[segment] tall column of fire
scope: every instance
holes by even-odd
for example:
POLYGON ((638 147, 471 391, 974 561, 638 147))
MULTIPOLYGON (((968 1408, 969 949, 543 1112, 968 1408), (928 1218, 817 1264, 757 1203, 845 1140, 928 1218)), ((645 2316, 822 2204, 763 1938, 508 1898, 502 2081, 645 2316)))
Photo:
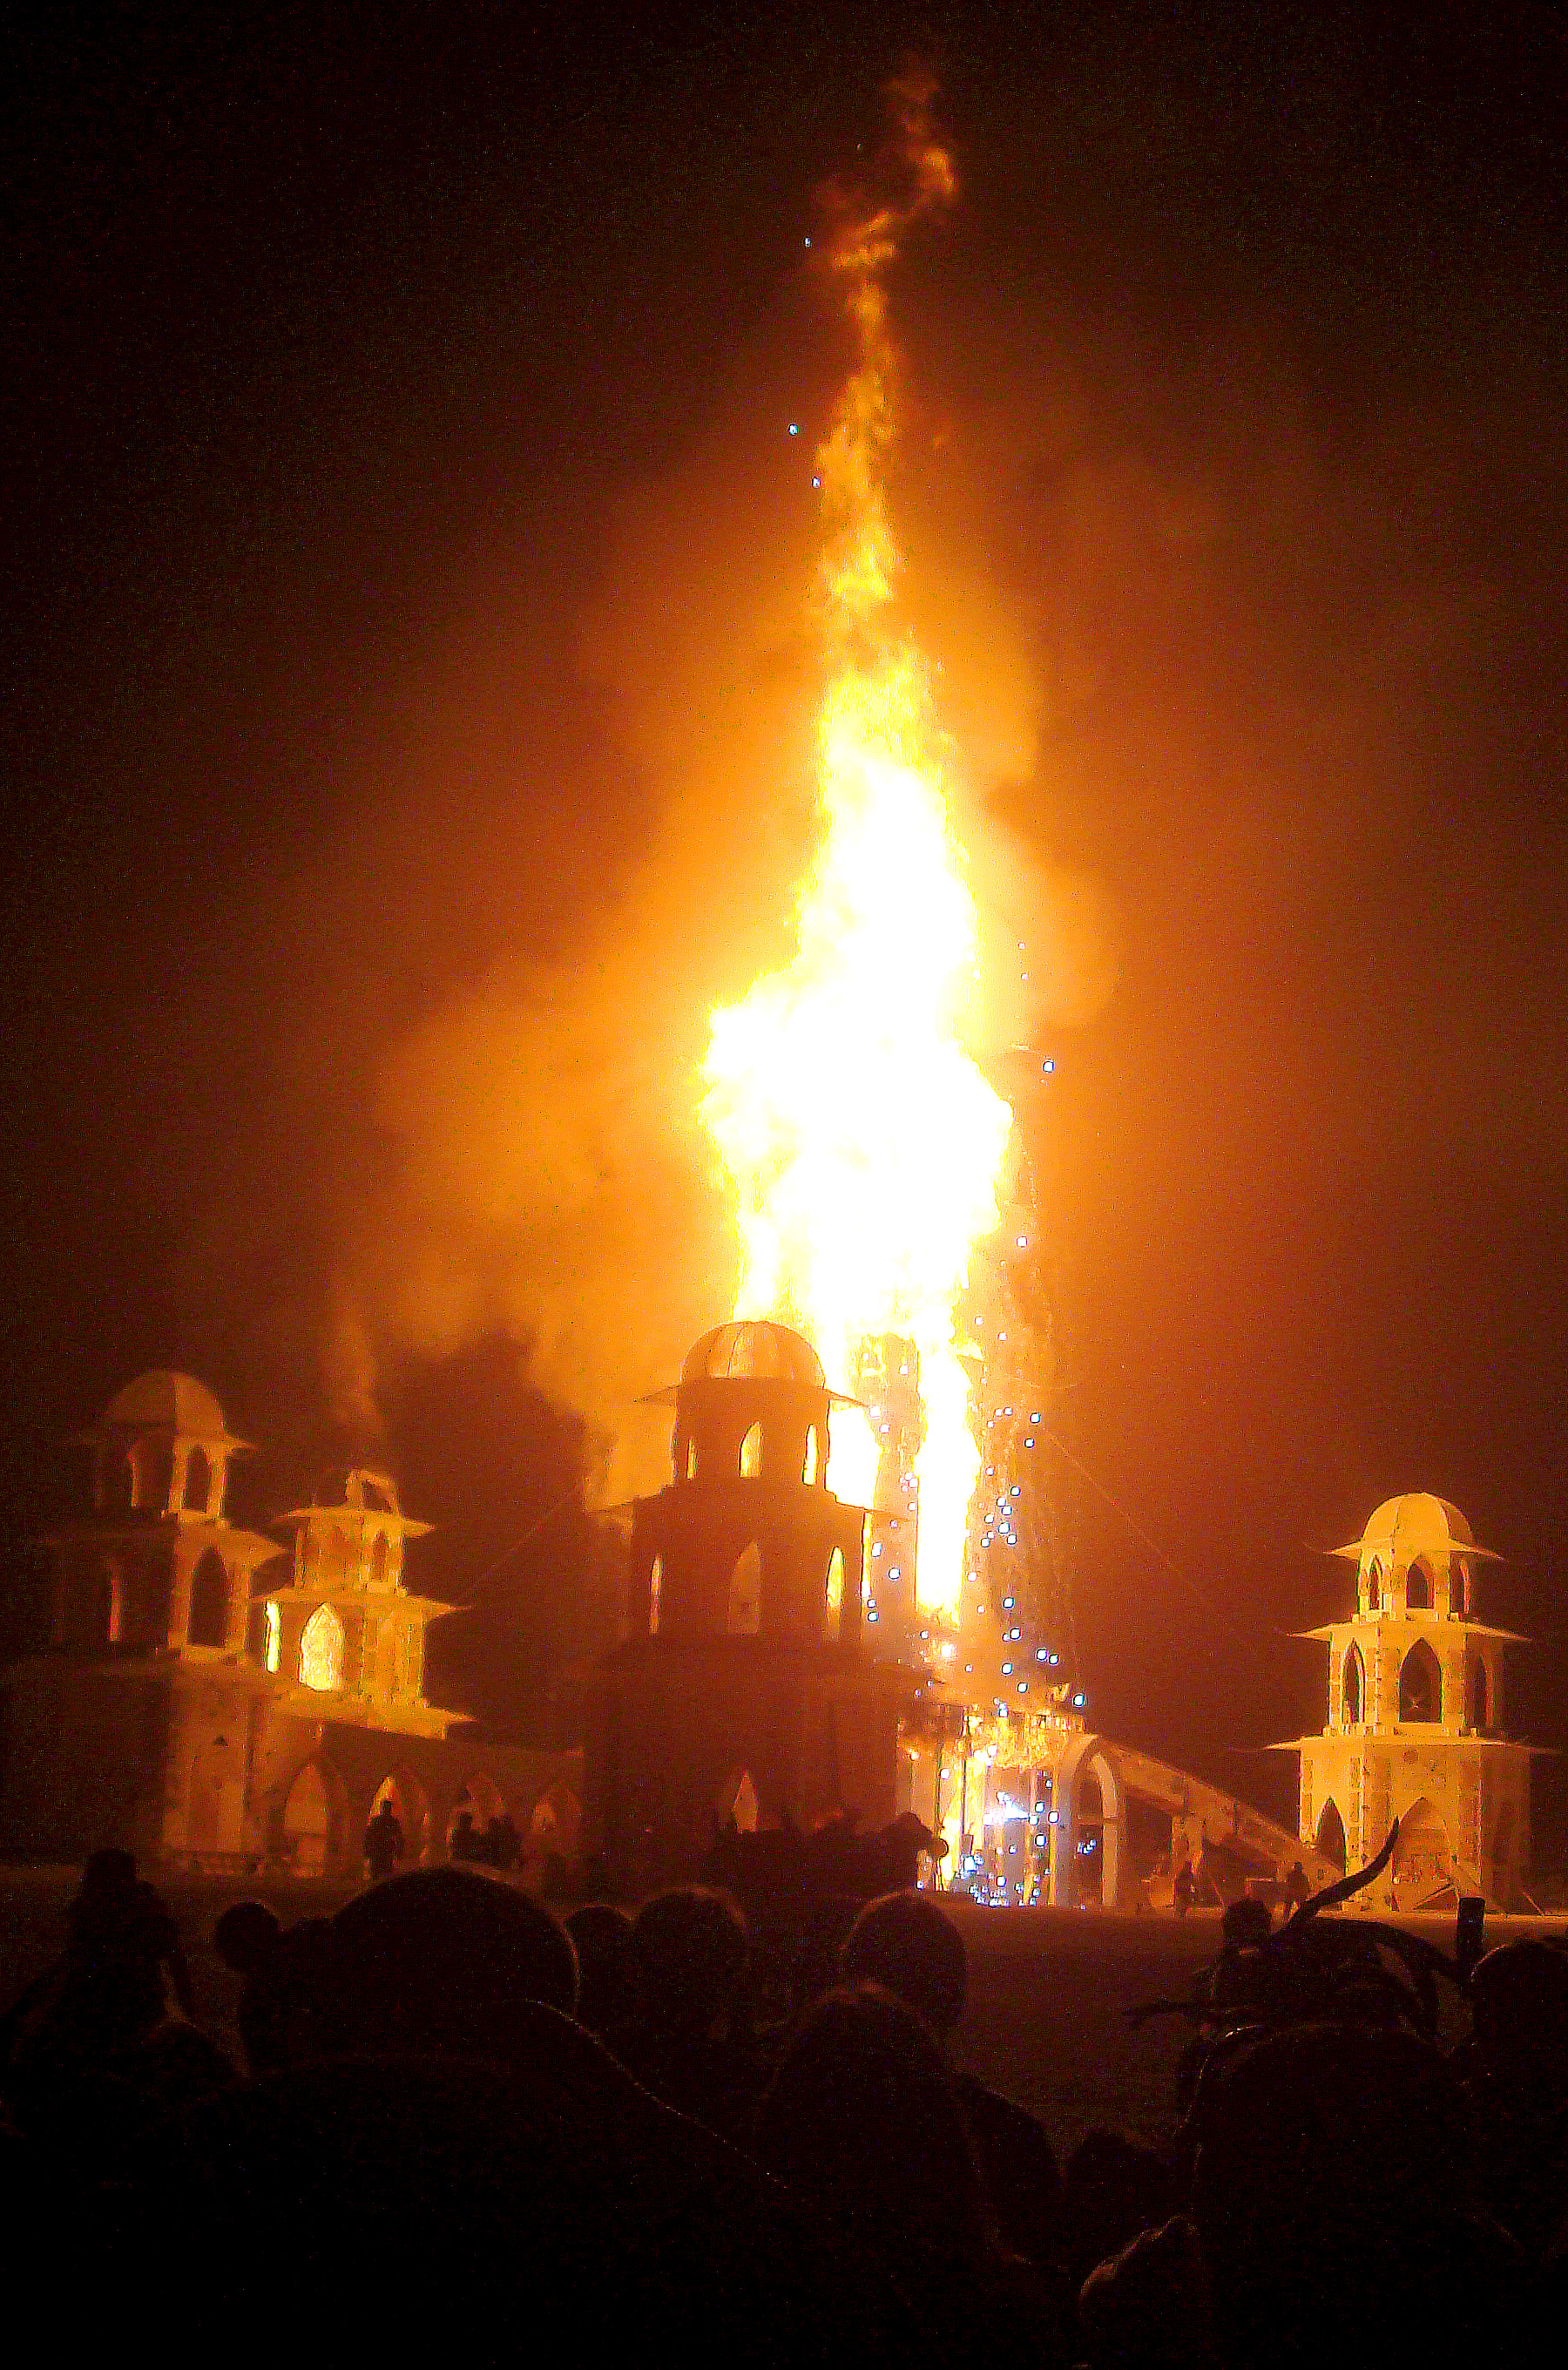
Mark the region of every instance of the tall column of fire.
POLYGON ((952 161, 931 130, 929 85, 914 77, 894 87, 897 137, 882 165, 891 194, 830 191, 826 262, 855 332, 859 353, 817 456, 825 528, 817 604, 826 673, 819 720, 819 849, 796 902, 796 952, 784 969, 760 978, 742 1003, 713 1013, 702 1113, 733 1183, 744 1263, 734 1314, 781 1318, 808 1333, 835 1387, 877 1401, 877 1428, 841 1409, 833 1422, 833 1483, 841 1495, 873 1501, 878 1484, 918 1520, 918 1593, 922 1608, 955 1618, 963 1591, 970 1507, 980 1468, 969 1372, 955 1326, 975 1250, 999 1225, 998 1186, 1013 1113, 961 1042, 957 1023, 976 974, 977 915, 945 797, 940 733, 925 662, 897 613, 900 554, 889 522, 884 481, 898 430, 898 362, 888 327, 886 276, 908 228, 954 197, 952 161))

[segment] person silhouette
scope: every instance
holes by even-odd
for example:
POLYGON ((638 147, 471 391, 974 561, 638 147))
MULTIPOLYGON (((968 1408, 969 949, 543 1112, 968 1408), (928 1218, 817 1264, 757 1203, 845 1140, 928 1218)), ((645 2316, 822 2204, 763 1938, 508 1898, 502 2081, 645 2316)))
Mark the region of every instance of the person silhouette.
POLYGON ((372 1882, 390 1875, 404 1855, 406 1845, 404 1831, 393 1810, 390 1798, 383 1798, 364 1832, 363 1853, 372 1882))
POLYGON ((450 1842, 450 1857, 453 1862, 471 1863, 479 1859, 483 1839, 475 1830, 472 1812, 464 1809, 459 1815, 450 1842))

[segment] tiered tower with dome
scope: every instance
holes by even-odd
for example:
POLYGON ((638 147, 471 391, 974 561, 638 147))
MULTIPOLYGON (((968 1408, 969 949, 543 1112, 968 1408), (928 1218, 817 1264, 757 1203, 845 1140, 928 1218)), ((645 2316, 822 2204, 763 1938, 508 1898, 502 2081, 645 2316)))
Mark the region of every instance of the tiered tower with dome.
POLYGON ((362 1466, 333 1471, 276 1526, 292 1535, 292 1570, 276 1540, 229 1522, 224 1511, 231 1463, 244 1449, 212 1393, 189 1375, 158 1369, 126 1386, 76 1444, 88 1453, 83 1513, 49 1536, 52 1586, 26 1651, 0 1670, 0 1851, 20 1858, 72 1860, 111 1842, 149 1862, 281 1868, 298 1875, 353 1873, 373 1804, 390 1801, 412 1859, 442 1854, 452 1824, 464 1809, 479 1828, 503 1813, 550 1849, 577 1835, 581 1788, 579 1758, 474 1736, 461 1716, 428 1700, 424 1664, 428 1625, 452 1608, 405 1586, 404 1549, 430 1526, 404 1514, 392 1476, 362 1466))
POLYGON ((1523 1905, 1522 1876, 1528 1860, 1530 1747, 1505 1736, 1504 1648, 1523 1639, 1480 1618, 1478 1575, 1497 1556, 1477 1544, 1464 1516, 1450 1503, 1428 1493, 1409 1493, 1380 1504, 1359 1540, 1333 1551, 1356 1567, 1356 1602, 1349 1616, 1306 1633, 1329 1649, 1328 1720, 1322 1731, 1283 1747, 1300 1754, 1300 1835, 1343 1867, 1359 1869, 1376 1858, 1396 1817, 1401 1829, 1389 1870, 1367 1904, 1408 1910, 1451 1905, 1455 1894, 1478 1893, 1500 1908, 1523 1905))
POLYGON ((225 1509, 231 1463, 248 1445, 233 1433, 213 1394, 190 1375, 160 1368, 127 1385, 76 1444, 89 1453, 89 1511, 51 1536, 53 1580, 45 1651, 10 1690, 5 1821, 7 1847, 42 1857, 82 1834, 126 1835, 147 1856, 188 1850, 223 1855, 241 1850, 249 1757, 264 1682, 246 1651, 254 1576, 280 1553, 275 1541, 228 1521, 225 1509))
POLYGON ((633 1505, 628 1639, 595 1665, 571 1673, 560 1690, 561 1716, 585 1741, 585 1837, 628 1882, 652 1881, 692 1868, 718 1819, 750 1825, 789 1818, 805 1827, 827 1812, 853 1808, 870 1827, 896 1813, 898 1709, 908 1677, 864 1656, 862 1617, 864 1508, 841 1502, 830 1487, 830 1421, 835 1399, 812 1345, 778 1323, 741 1319, 712 1329, 689 1352, 678 1384, 657 1398, 674 1411, 670 1484, 633 1505))

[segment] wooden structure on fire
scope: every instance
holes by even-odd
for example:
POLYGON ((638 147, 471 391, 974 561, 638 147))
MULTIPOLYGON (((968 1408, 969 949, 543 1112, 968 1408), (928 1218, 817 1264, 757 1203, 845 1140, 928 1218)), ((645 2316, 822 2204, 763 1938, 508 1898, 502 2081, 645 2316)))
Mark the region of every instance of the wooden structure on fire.
POLYGON ((584 1841, 624 1881, 638 1884, 694 1867, 718 1820, 749 1826, 792 1818, 804 1828, 830 1812, 853 1808, 869 1828, 895 1815, 898 1719, 910 1675, 865 1655, 862 1623, 864 1509, 841 1501, 829 1487, 830 1428, 834 1398, 814 1350, 801 1336, 777 1323, 738 1320, 713 1329, 688 1353, 679 1384, 657 1400, 674 1407, 671 1483, 632 1506, 628 1639, 597 1662, 572 1674, 564 1694, 585 1750, 584 1841))

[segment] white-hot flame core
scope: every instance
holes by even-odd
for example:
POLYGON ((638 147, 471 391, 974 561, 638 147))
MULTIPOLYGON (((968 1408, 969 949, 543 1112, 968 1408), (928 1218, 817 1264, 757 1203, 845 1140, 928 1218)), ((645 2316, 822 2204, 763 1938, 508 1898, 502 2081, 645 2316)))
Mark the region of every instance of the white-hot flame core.
MULTIPOLYGON (((894 357, 879 279, 909 219, 952 194, 952 167, 931 135, 919 89, 896 93, 913 191, 905 209, 845 223, 830 259, 843 274, 862 351, 818 455, 830 531, 820 570, 828 674, 820 720, 820 848, 796 903, 796 953, 784 970, 760 978, 741 1004, 714 1011, 702 1114, 736 1186, 744 1266, 734 1314, 782 1318, 809 1334, 834 1387, 846 1388, 862 1341, 892 1331, 916 1342, 925 1430, 915 1469, 919 1484, 918 1596, 922 1606, 953 1611, 959 1601, 968 1508, 980 1462, 969 1419, 969 1379, 954 1345, 954 1313, 972 1247, 997 1225, 996 1189, 1012 1116, 959 1042, 956 1020, 975 972, 977 918, 942 784, 935 720, 920 654, 887 624, 899 558, 880 484, 893 433, 894 357)), ((878 1443, 863 1414, 841 1408, 833 1417, 830 1480, 841 1498, 871 1501, 878 1443)))

